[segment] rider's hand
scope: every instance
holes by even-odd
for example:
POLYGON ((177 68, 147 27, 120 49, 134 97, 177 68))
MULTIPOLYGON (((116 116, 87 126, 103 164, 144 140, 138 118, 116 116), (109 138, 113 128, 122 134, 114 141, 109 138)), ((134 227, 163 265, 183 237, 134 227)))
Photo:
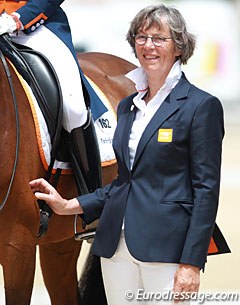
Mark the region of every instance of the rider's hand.
POLYGON ((69 200, 62 198, 60 194, 58 193, 54 187, 45 180, 41 178, 32 181, 29 183, 31 188, 37 199, 44 200, 51 208, 56 214, 60 215, 64 215, 83 214, 82 208, 80 207, 79 202, 76 198, 71 199, 69 200))
POLYGON ((18 14, 14 14, 10 15, 3 13, 0 17, 0 35, 4 34, 5 33, 12 33, 15 31, 20 29, 21 25, 21 24, 17 15, 18 14))

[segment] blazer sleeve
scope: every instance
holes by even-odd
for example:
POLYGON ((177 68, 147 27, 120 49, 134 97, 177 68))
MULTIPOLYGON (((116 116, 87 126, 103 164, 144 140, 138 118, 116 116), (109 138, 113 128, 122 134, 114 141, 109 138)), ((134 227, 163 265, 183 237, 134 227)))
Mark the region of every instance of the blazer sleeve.
POLYGON ((105 186, 96 190, 92 193, 87 194, 77 197, 77 199, 82 208, 84 213, 82 216, 82 218, 87 225, 100 217, 106 201, 109 197, 109 193, 114 181, 112 183, 105 186))
POLYGON ((16 11, 16 12, 20 14, 20 20, 22 23, 26 32, 31 32, 38 28, 40 25, 44 24, 46 20, 54 14, 55 14, 57 10, 61 10, 60 5, 65 1, 63 0, 29 0, 26 4, 16 11))
POLYGON ((197 108, 194 114, 190 134, 189 151, 190 165, 190 172, 192 184, 194 201, 190 225, 187 234, 181 258, 181 263, 191 264, 203 268, 206 261, 207 254, 210 241, 214 227, 217 212, 219 197, 221 163, 222 141, 224 134, 224 123, 222 106, 219 100, 212 96, 207 96, 197 108))

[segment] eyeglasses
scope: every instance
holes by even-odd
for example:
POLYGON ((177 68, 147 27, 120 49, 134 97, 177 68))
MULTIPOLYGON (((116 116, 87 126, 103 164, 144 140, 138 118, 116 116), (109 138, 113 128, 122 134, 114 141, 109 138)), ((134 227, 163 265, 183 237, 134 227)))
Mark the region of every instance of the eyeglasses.
POLYGON ((148 38, 150 38, 153 44, 158 47, 163 46, 163 45, 166 41, 174 39, 171 37, 154 36, 148 36, 140 34, 136 34, 138 35, 133 35, 134 38, 136 43, 141 46, 145 44, 147 42, 148 38))

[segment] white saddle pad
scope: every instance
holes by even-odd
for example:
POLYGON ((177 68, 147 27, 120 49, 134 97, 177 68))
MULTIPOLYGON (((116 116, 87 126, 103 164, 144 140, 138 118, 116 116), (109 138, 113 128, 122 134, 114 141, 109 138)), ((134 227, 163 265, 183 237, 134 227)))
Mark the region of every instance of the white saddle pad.
MULTIPOLYGON (((113 137, 117 122, 115 113, 110 103, 105 95, 98 86, 94 83, 88 78, 88 80, 97 94, 104 104, 108 110, 107 112, 103 114, 100 118, 96 120, 94 124, 96 131, 100 151, 102 166, 107 166, 116 163, 115 155, 112 147, 112 143, 113 137)), ((32 112, 35 125, 36 133, 37 137, 40 156, 42 163, 46 171, 50 163, 50 159, 51 145, 50 137, 46 123, 42 113, 34 95, 33 94, 31 89, 22 77, 16 72, 22 84, 29 101, 32 112)), ((70 163, 65 162, 55 161, 54 168, 54 172, 58 168, 63 169, 63 173, 71 173, 70 163)))

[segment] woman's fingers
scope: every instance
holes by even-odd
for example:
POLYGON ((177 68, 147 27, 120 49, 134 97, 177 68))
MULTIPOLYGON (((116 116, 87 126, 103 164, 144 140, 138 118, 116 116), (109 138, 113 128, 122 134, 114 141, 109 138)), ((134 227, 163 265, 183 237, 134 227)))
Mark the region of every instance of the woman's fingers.
POLYGON ((31 188, 34 193, 37 192, 41 192, 47 194, 49 194, 55 190, 45 179, 41 178, 37 179, 36 179, 29 182, 29 184, 31 188))

